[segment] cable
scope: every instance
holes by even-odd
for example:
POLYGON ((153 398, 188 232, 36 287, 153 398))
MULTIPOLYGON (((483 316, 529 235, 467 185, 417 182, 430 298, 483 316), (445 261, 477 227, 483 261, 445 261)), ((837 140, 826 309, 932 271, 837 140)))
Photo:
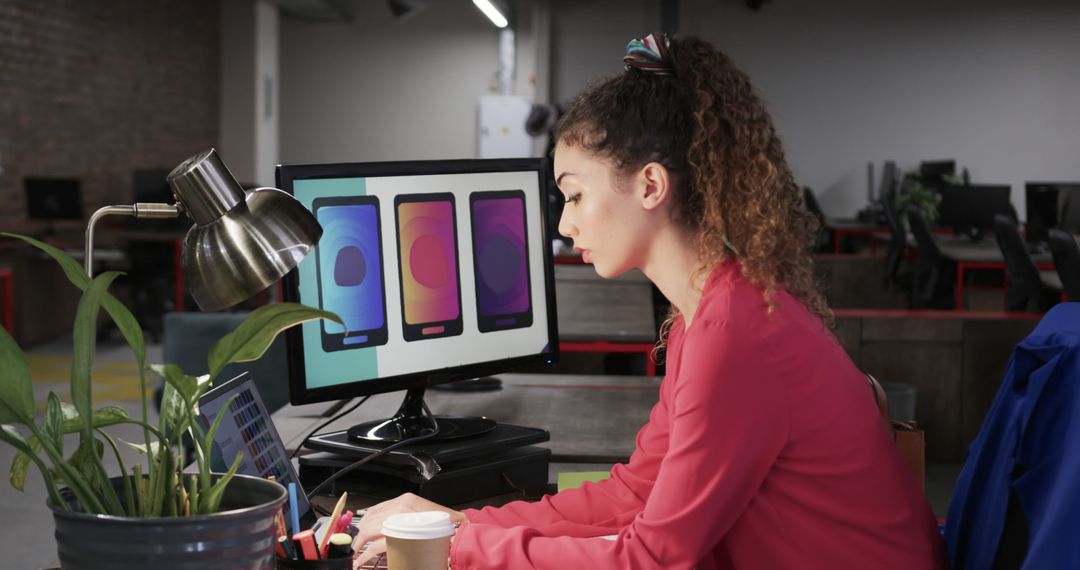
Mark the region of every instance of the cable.
POLYGON ((366 396, 353 406, 343 411, 326 421, 317 426, 310 432, 303 439, 296 447, 289 457, 290 461, 295 458, 298 453, 317 432, 326 426, 336 421, 356 409, 370 398, 371 395, 366 396))
POLYGON ((403 446, 417 443, 434 437, 439 434, 439 429, 437 421, 431 413, 426 404, 422 403, 425 412, 430 419, 433 427, 433 431, 419 436, 402 440, 390 445, 347 466, 332 475, 326 479, 306 494, 309 500, 325 487, 346 474, 356 469, 370 461, 387 453, 403 446))

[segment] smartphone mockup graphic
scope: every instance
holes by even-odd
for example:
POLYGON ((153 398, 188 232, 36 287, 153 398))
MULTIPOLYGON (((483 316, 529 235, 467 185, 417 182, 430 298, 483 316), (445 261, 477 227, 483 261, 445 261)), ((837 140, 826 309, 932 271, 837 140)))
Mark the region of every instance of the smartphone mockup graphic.
POLYGON ((401 294, 404 340, 411 341, 459 335, 463 331, 455 204, 454 196, 448 192, 427 194, 399 195, 395 197, 399 277, 401 294))
POLYGON ((386 344, 388 336, 387 328, 385 287, 378 197, 373 196, 316 197, 313 202, 313 211, 324 232, 315 252, 318 290, 320 308, 338 314, 344 322, 345 327, 329 320, 321 320, 322 347, 327 352, 360 348, 386 344))
POLYGON ((533 320, 531 300, 529 258, 527 244, 527 228, 524 191, 519 190, 476 192, 470 194, 470 209, 478 327, 481 332, 490 332, 531 326, 533 320))

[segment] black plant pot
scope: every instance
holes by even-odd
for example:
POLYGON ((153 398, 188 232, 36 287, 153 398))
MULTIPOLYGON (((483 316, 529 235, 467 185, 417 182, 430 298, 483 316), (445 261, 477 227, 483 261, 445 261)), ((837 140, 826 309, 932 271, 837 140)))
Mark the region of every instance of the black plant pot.
MULTIPOLYGON (((255 477, 236 475, 226 487, 219 513, 187 517, 138 518, 80 513, 78 503, 68 493, 63 496, 75 510, 65 511, 48 502, 54 516, 59 559, 64 570, 260 570, 274 568, 275 519, 288 494, 280 484, 255 477)), ((114 477, 113 484, 118 486, 122 480, 114 477)))

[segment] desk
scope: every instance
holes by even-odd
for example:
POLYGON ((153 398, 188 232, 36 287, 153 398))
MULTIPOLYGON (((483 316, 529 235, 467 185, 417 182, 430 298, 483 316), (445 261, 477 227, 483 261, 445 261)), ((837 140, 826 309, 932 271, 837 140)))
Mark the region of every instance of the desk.
MULTIPOLYGON (((959 239, 937 239, 938 245, 942 255, 956 263, 955 308, 959 310, 963 307, 965 282, 965 273, 972 269, 985 269, 998 270, 1004 272, 1003 287, 1007 292, 1008 283, 1005 260, 1000 248, 995 240, 984 240, 977 242, 959 239)), ((1050 252, 1032 254, 1032 259, 1040 270, 1053 271, 1055 267, 1050 252)))
POLYGON ((651 357, 657 333, 657 327, 653 310, 652 284, 640 271, 634 270, 613 279, 606 279, 597 275, 591 265, 555 265, 555 278, 560 350, 568 352, 623 352, 644 354, 646 361, 646 375, 656 375, 656 364, 651 357))
POLYGON ((841 237, 846 236, 865 236, 871 239, 871 253, 876 254, 877 241, 879 237, 890 235, 889 227, 881 224, 863 222, 855 219, 831 218, 826 220, 825 226, 832 231, 833 253, 838 255, 841 251, 841 237))

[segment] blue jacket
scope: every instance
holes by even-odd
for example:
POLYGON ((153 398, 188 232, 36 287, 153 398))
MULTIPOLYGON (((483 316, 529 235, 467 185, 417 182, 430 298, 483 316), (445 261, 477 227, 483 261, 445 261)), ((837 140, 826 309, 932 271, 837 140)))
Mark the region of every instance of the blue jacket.
POLYGON ((1020 520, 1018 536, 1023 537, 1026 521, 1027 551, 1021 569, 1080 568, 1080 302, 1057 304, 1013 351, 1003 382, 972 446, 954 491, 944 531, 953 569, 990 569, 1003 536, 1011 493, 1021 511, 1013 511, 1010 525, 1020 520))

